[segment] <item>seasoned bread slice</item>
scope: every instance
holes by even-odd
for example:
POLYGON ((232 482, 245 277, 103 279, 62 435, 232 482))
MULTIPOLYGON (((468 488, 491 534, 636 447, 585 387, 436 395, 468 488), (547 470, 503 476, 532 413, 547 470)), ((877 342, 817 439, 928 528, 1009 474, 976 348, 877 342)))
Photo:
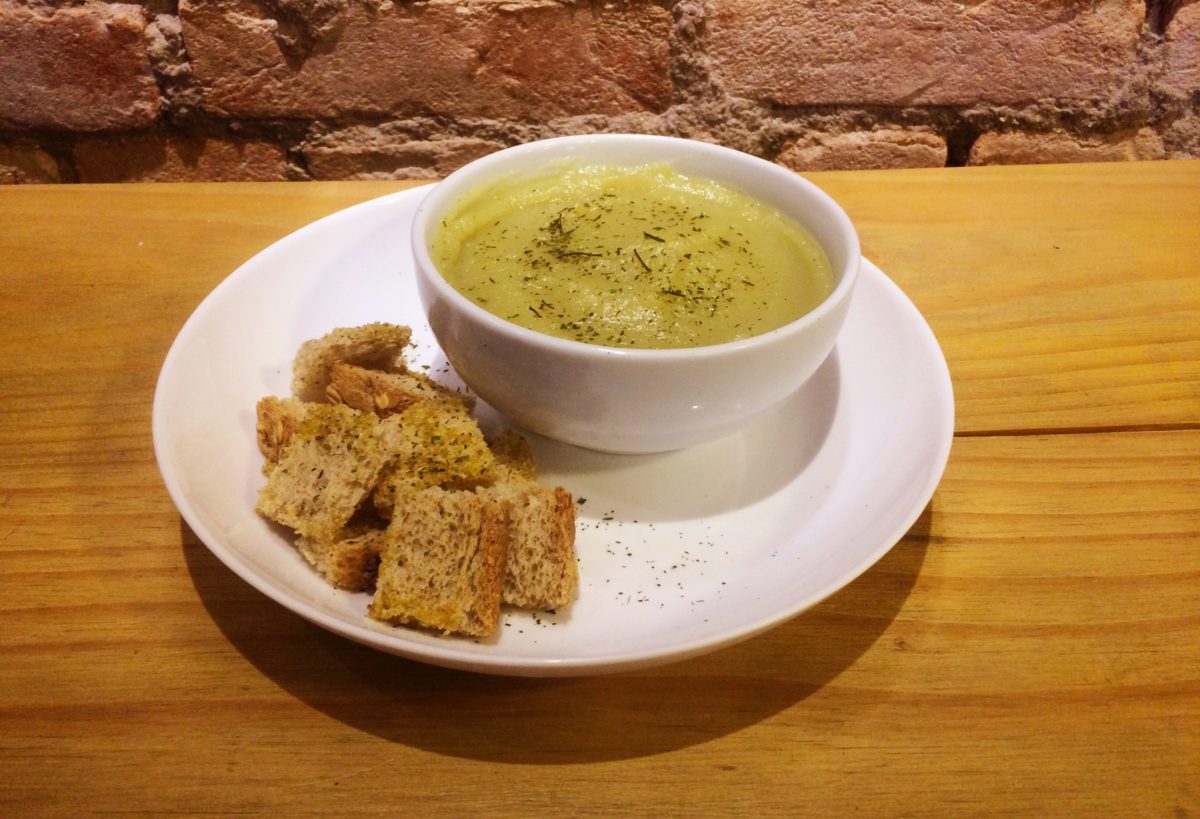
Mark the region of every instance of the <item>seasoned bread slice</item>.
POLYGON ((536 481, 538 477, 538 470, 531 447, 527 439, 516 430, 507 429, 488 441, 495 460, 495 482, 500 483, 512 481, 536 481))
POLYGON ((335 587, 351 591, 368 591, 374 587, 381 554, 387 536, 384 529, 364 529, 358 532, 348 531, 331 542, 303 536, 297 538, 296 545, 303 557, 322 574, 327 581, 335 587))
POLYGON ((577 595, 579 580, 574 548, 576 527, 575 505, 572 495, 563 487, 549 488, 537 484, 538 469, 528 440, 515 430, 506 430, 489 442, 496 461, 494 472, 497 481, 491 486, 476 491, 510 504, 510 541, 503 591, 503 604, 524 608, 554 609, 571 603, 577 595))
POLYGON ((331 367, 338 362, 353 364, 370 369, 397 372, 406 371, 402 353, 411 340, 411 329, 400 325, 378 322, 355 327, 336 328, 322 337, 303 342, 293 361, 292 393, 301 400, 318 402, 326 400, 326 390, 329 385, 331 367))
POLYGON ((382 417, 399 412, 420 401, 436 401, 451 402, 470 411, 474 406, 474 397, 457 392, 436 382, 423 374, 411 372, 396 373, 370 369, 343 362, 336 362, 329 368, 329 384, 325 391, 326 398, 332 403, 342 403, 364 412, 373 412, 382 417))
POLYGON ((395 451, 397 420, 382 420, 370 413, 361 413, 342 405, 308 404, 297 429, 290 437, 276 464, 268 473, 266 485, 260 490, 256 510, 268 518, 292 528, 300 535, 323 541, 333 541, 375 486, 395 451))
POLYGON ((395 624, 412 624, 447 633, 486 636, 494 632, 498 624, 508 533, 508 510, 505 504, 480 497, 472 492, 452 492, 433 488, 406 495, 396 507, 396 513, 388 527, 373 599, 368 611, 373 618, 395 624))
POLYGON ((395 458, 381 479, 373 495, 374 508, 382 515, 390 518, 398 494, 435 486, 450 489, 468 489, 492 482, 495 460, 478 425, 462 405, 451 402, 418 402, 399 414, 388 418, 399 420, 398 441, 395 448, 395 458))
POLYGON ((562 487, 549 488, 527 481, 512 481, 477 490, 481 495, 510 505, 508 553, 502 591, 503 604, 521 608, 553 609, 573 602, 578 591, 579 577, 574 548, 576 525, 574 501, 571 494, 562 487))

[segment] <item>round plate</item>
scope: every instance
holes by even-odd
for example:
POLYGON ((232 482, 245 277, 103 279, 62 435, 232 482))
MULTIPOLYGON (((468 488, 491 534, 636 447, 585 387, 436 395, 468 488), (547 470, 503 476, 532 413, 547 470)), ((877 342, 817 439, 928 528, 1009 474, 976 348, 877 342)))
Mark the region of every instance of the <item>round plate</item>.
MULTIPOLYGON (((207 297, 185 324, 166 357, 154 397, 153 428, 156 456, 168 490, 188 525, 218 558, 254 587, 308 620, 363 644, 420 661, 476 671, 524 675, 592 674, 680 660, 748 638, 809 608, 861 575, 900 539, 928 504, 948 459, 953 431, 953 393, 944 356, 925 321, 903 292, 866 260, 852 306, 835 351, 805 386, 751 426, 732 436, 693 449, 647 456, 608 456, 530 435, 544 483, 566 486, 577 497, 580 592, 575 604, 553 613, 506 611, 498 635, 488 640, 449 638, 374 622, 366 614, 369 595, 335 590, 309 567, 284 534, 253 512, 263 478, 255 434, 255 403, 262 395, 289 395, 291 361, 300 343, 339 327, 384 320, 413 327, 415 345, 408 360, 451 385, 456 378, 437 347, 416 298, 409 243, 411 217, 427 186, 363 203, 313 223, 269 247, 236 270, 207 297)), ((483 405, 482 424, 504 423, 483 405)))

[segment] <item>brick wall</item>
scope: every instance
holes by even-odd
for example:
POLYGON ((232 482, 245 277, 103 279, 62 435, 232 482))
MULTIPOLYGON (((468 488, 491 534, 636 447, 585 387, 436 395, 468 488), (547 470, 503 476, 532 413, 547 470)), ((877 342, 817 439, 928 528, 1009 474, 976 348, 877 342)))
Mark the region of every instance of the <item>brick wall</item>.
POLYGON ((128 180, 420 178, 436 176, 500 147, 544 136, 614 130, 673 134, 720 142, 801 169, 856 168, 1200 157, 1200 0, 421 0, 146 0, 139 2, 0 0, 0 182, 95 182, 128 180))

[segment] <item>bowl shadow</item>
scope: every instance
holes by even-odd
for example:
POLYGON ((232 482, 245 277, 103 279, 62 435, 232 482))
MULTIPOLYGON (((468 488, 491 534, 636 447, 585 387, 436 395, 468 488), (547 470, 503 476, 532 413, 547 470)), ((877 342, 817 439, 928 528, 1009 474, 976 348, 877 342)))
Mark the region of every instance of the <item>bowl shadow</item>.
MULTIPOLYGON (((737 432, 711 442, 675 451, 642 455, 617 455, 576 447, 524 430, 533 448, 543 480, 571 487, 575 495, 592 499, 590 507, 579 511, 585 516, 602 508, 613 518, 626 521, 653 521, 657 523, 711 517, 743 508, 773 495, 801 474, 823 453, 836 460, 836 454, 825 451, 840 444, 831 437, 841 401, 841 365, 836 348, 814 374, 798 389, 737 432)), ((506 425, 503 416, 490 417, 494 410, 484 408, 485 422, 489 427, 506 425)))
POLYGON ((935 514, 931 503, 908 532, 884 557, 854 582, 816 606, 764 634, 699 658, 654 668, 602 676, 552 679, 490 676, 427 665, 367 648, 314 626, 253 589, 220 562, 181 519, 180 534, 183 557, 203 605, 232 646, 260 672, 300 700, 347 725, 386 740, 453 757, 516 764, 570 764, 644 757, 692 746, 741 730, 800 702, 838 678, 887 630, 909 595, 924 562, 935 514))

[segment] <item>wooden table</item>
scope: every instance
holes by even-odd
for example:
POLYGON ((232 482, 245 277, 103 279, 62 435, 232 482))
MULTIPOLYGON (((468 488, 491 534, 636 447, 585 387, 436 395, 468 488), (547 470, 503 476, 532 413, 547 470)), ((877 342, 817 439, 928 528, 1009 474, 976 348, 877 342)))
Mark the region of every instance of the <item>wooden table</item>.
POLYGON ((943 344, 957 389, 957 435, 945 479, 917 525, 876 567, 831 599, 765 635, 697 660, 613 677, 548 680, 497 678, 438 669, 372 651, 317 629, 261 595, 226 569, 183 524, 159 480, 149 434, 152 390, 168 345, 198 301, 245 259, 313 218, 404 186, 404 182, 0 187, 0 814, 180 813, 530 815, 595 814, 1200 816, 1200 162, 813 174, 813 179, 843 202, 860 229, 865 252, 915 300, 943 344))

